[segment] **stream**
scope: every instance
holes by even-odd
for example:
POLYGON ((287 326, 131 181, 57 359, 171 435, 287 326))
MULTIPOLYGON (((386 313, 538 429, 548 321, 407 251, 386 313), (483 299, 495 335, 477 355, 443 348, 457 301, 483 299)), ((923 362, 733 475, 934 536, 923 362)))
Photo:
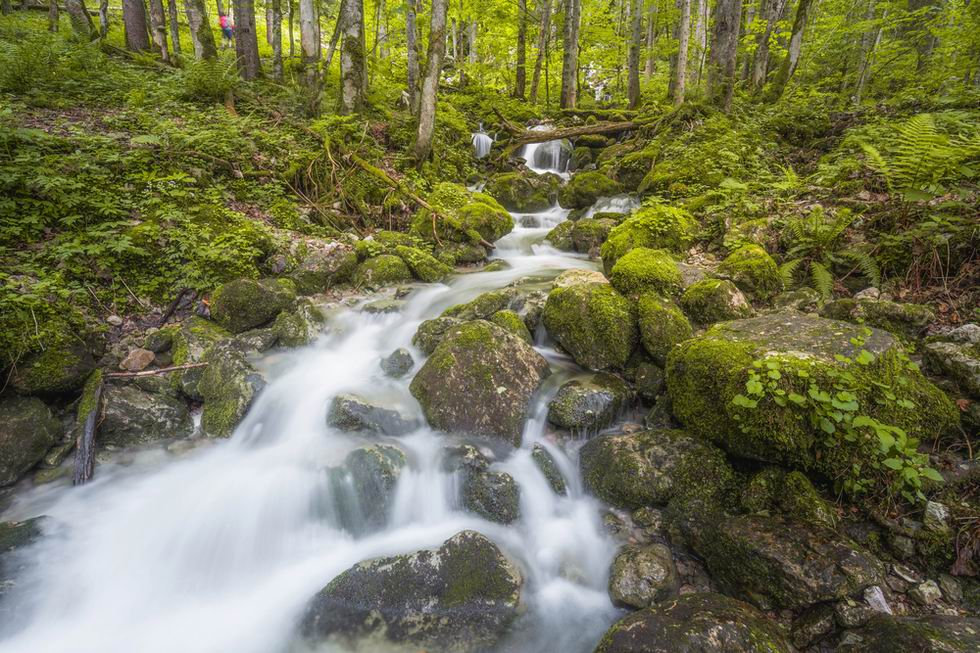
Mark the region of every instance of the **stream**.
MULTIPOLYGON (((351 392, 426 423, 408 389, 413 372, 398 380, 383 375, 378 361, 400 346, 411 350, 418 370, 424 357, 410 342, 418 324, 450 307, 523 278, 548 280, 567 268, 596 268, 586 257, 560 252, 543 241, 548 231, 566 218, 567 211, 557 207, 538 214, 515 214, 515 230, 497 242, 493 256, 510 264, 506 270, 456 275, 449 283, 415 287, 400 312, 373 315, 358 309, 376 296, 331 312, 323 335, 309 347, 268 353, 259 361, 269 383, 231 439, 206 443, 176 457, 161 449, 143 451, 123 463, 100 464, 92 483, 76 488, 54 483, 22 493, 4 517, 11 520, 46 514, 53 524, 30 554, 38 564, 17 588, 19 613, 0 638, 0 653, 296 653, 307 650, 296 636, 296 626, 309 599, 332 578, 359 561, 437 546, 459 531, 473 528, 492 539, 524 569, 526 613, 499 651, 588 653, 618 614, 607 595, 608 568, 618 545, 603 529, 599 502, 585 493, 578 470, 577 441, 546 439, 547 402, 563 381, 583 371, 553 347, 543 332, 535 334, 536 347, 554 371, 532 406, 521 448, 498 455, 492 467, 511 474, 521 488, 520 520, 507 527, 461 511, 453 476, 440 470, 441 449, 455 439, 424 426, 401 438, 346 433, 326 426, 325 417, 332 396, 351 392), (397 485, 394 507, 383 530, 356 538, 338 525, 324 468, 341 462, 349 451, 372 441, 387 441, 405 450, 410 464, 397 485), (547 447, 567 480, 568 496, 557 496, 530 457, 535 442, 547 447)), ((531 168, 565 174, 567 159, 559 145, 548 143, 530 147, 531 168)))

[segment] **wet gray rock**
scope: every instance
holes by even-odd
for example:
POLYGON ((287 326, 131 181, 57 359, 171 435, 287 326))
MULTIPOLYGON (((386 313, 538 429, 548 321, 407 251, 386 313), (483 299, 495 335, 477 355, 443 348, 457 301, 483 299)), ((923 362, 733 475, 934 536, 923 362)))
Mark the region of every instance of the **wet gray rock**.
POLYGON ((312 343, 320 334, 325 323, 325 316, 321 308, 309 298, 299 298, 293 302, 290 308, 281 312, 274 321, 271 328, 276 337, 276 343, 283 347, 298 347, 312 343))
POLYGON ((932 580, 926 580, 909 591, 909 597, 921 606, 930 606, 941 600, 942 596, 941 590, 936 582, 932 580))
POLYGON ((549 404, 548 419, 554 425, 571 430, 574 433, 593 433, 611 424, 621 412, 629 398, 630 392, 629 387, 621 380, 613 375, 600 373, 585 379, 574 379, 563 384, 549 404))
POLYGON ((393 503, 396 486, 407 463, 405 455, 400 449, 391 445, 380 444, 359 447, 348 454, 342 465, 328 469, 327 473, 334 516, 344 528, 353 534, 360 535, 378 530, 385 525, 393 503))
POLYGON ((380 365, 383 372, 388 376, 394 378, 401 378, 410 371, 414 365, 414 361, 410 352, 404 348, 398 348, 388 356, 382 359, 380 365))
POLYGON ((677 593, 678 587, 678 575, 671 551, 665 545, 657 543, 649 545, 628 545, 622 548, 613 561, 610 574, 609 593, 614 604, 629 608, 644 608, 664 600, 677 593))
POLYGON ((197 384, 197 390, 204 402, 201 425, 205 433, 210 436, 229 437, 247 412, 256 396, 265 386, 264 379, 247 359, 245 353, 232 341, 227 341, 211 347, 204 357, 208 364, 204 369, 197 384))
POLYGON ((102 418, 96 441, 99 446, 118 447, 136 446, 171 438, 184 438, 193 434, 194 426, 186 402, 171 391, 149 392, 129 383, 108 383, 104 389, 102 418))
POLYGON ((511 476, 505 472, 491 471, 472 472, 465 475, 462 487, 462 504, 464 508, 490 521, 505 524, 510 524, 517 520, 520 514, 520 488, 511 476))
POLYGON ((837 648, 837 653, 893 653, 901 651, 914 651, 918 653, 974 653, 980 649, 980 618, 937 615, 914 617, 879 615, 874 617, 861 629, 848 633, 849 637, 837 648))
POLYGON ((660 396, 664 389, 666 380, 663 370, 655 364, 648 362, 643 362, 637 366, 634 379, 635 390, 639 397, 648 402, 653 402, 660 396))
POLYGON ((459 472, 465 473, 474 472, 482 472, 488 469, 490 462, 484 454, 475 446, 465 443, 461 444, 443 447, 441 465, 443 470, 450 473, 459 472))
POLYGON ((351 394, 336 395, 332 401, 327 416, 327 424, 340 430, 347 431, 367 431, 392 436, 404 435, 415 429, 414 423, 402 417, 398 411, 385 408, 372 403, 357 395, 351 394))
POLYGON ((566 495, 567 491, 566 482, 553 458, 546 448, 540 444, 535 443, 532 448, 532 460, 545 477, 552 490, 559 495, 566 495))
POLYGON ((828 604, 820 604, 808 610, 799 616, 792 624, 792 642, 798 649, 805 649, 836 631, 837 626, 834 608, 828 604))
POLYGON ((60 422, 40 399, 29 397, 9 397, 0 400, 0 486, 6 486, 14 483, 26 472, 39 462, 50 448, 59 441, 62 435, 62 427, 60 422))
POLYGON ((146 369, 149 365, 153 363, 156 357, 154 352, 146 349, 136 348, 129 352, 119 365, 120 369, 125 371, 136 372, 146 369))
POLYGON ((350 281, 358 262, 356 254, 351 246, 343 243, 336 242, 308 241, 305 253, 291 275, 296 284, 298 291, 302 294, 313 294, 325 291, 331 286, 350 281))
POLYGON ((518 568, 486 537, 473 531, 462 531, 437 548, 362 562, 342 573, 312 598, 300 627, 302 635, 310 642, 363 640, 369 637, 402 646, 451 653, 472 653, 488 649, 504 636, 521 611, 522 576, 518 568))
POLYGON ((951 379, 963 392, 976 399, 980 399, 980 342, 973 341, 980 338, 980 328, 976 325, 971 324, 963 326, 944 337, 942 341, 928 342, 923 349, 925 365, 930 372, 951 379), (976 329, 966 329, 972 326, 976 329))

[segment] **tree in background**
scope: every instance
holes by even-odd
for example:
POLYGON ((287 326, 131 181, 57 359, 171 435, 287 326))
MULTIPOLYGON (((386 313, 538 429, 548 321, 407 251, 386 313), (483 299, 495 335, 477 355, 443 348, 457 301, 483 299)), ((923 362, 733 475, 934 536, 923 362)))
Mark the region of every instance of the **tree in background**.
POLYGON ((534 69, 532 76, 529 99, 532 104, 537 102, 539 86, 541 78, 542 68, 548 52, 548 47, 550 38, 551 22, 551 0, 540 0, 540 21, 537 45, 537 52, 534 69))
POLYGON ((235 45, 239 74, 243 80, 254 80, 260 75, 260 64, 255 17, 254 0, 236 0, 233 6, 234 15, 235 45))
POLYGON ((419 78, 420 72, 418 50, 418 32, 416 22, 417 16, 416 12, 417 0, 406 0, 406 40, 407 74, 406 81, 409 111, 414 115, 418 115, 419 93, 419 78))
POLYGON ((145 51, 150 49, 150 43, 147 28, 148 23, 145 6, 142 0, 122 0, 122 11, 126 43, 127 48, 132 51, 145 51))
POLYGON ((164 63, 169 63, 170 59, 167 38, 167 28, 166 24, 165 11, 162 0, 149 0, 150 9, 149 13, 152 39, 154 45, 164 63))
POLYGON ((640 104, 640 74, 639 70, 642 42, 642 22, 643 4, 642 0, 632 0, 631 9, 631 34, 628 58, 628 107, 635 108, 640 104))
POLYGON ((562 77, 560 101, 560 108, 575 109, 577 99, 579 38, 581 14, 581 0, 564 0, 565 15, 564 32, 562 77))
POLYGON ((184 0, 184 6, 195 55, 198 60, 213 60, 218 56, 213 32, 210 26, 206 4, 205 0, 184 0))
POLYGON ((443 58, 445 51, 445 35, 447 11, 447 0, 432 0, 428 49, 424 76, 422 84, 417 135, 414 151, 417 163, 420 167, 431 156, 434 134, 438 85, 441 74, 443 58))
POLYGON ((778 99, 782 95, 789 80, 795 72, 802 52, 803 39, 811 6, 813 0, 799 0, 796 11, 787 52, 772 82, 768 95, 771 100, 778 99))
MULTIPOLYGON (((311 98, 319 97, 320 89, 319 59, 320 55, 320 33, 317 22, 317 15, 314 0, 299 0, 299 11, 301 50, 301 67, 303 71, 303 82, 311 98)), ((338 30, 340 25, 340 19, 338 18, 338 30)))
POLYGON ((734 90, 738 43, 741 24, 742 0, 719 0, 716 6, 711 44, 710 60, 708 66, 708 98, 710 102, 727 111, 731 105, 734 90))
POLYGON ((69 15, 73 31, 80 39, 86 41, 95 39, 99 35, 95 28, 93 21, 85 5, 84 0, 65 0, 65 7, 66 11, 69 15))
POLYGON ((179 27, 178 18, 179 14, 176 0, 168 0, 168 15, 173 54, 179 56, 181 53, 181 48, 179 27))
POLYGON ((341 38, 340 51, 341 89, 339 111, 344 115, 359 112, 364 105, 366 90, 364 29, 363 24, 363 0, 343 0, 340 9, 339 21, 341 38))
POLYGON ((515 87, 513 97, 524 100, 526 88, 526 49, 527 27, 527 4, 526 0, 518 0, 517 54, 517 58, 515 87))
POLYGON ((668 88, 668 97, 676 106, 681 104, 685 101, 688 56, 690 27, 690 14, 691 0, 677 0, 676 5, 679 11, 679 18, 675 28, 675 34, 678 50, 672 61, 671 79, 668 88))

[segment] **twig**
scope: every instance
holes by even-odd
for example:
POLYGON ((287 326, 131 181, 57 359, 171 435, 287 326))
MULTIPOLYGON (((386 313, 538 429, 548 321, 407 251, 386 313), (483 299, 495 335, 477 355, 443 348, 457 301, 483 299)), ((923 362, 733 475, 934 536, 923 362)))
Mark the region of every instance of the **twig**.
POLYGON ((122 283, 131 296, 135 299, 140 306, 146 310, 150 310, 150 307, 143 302, 140 298, 136 296, 122 277, 120 276, 119 278, 122 283))
POLYGON ((173 315, 185 295, 190 289, 185 287, 181 289, 175 298, 168 307, 158 323, 158 328, 164 326, 173 315))
POLYGON ((208 366, 207 362, 188 364, 157 369, 155 370, 147 370, 136 372, 116 372, 104 374, 106 378, 132 378, 152 376, 177 371, 198 368, 208 366))

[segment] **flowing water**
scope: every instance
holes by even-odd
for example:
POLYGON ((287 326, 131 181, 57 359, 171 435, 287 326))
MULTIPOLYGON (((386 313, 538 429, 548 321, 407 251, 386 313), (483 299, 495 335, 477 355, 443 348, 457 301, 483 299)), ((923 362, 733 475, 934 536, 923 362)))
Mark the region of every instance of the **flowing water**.
POLYGON ((472 133, 472 142, 474 149, 475 158, 481 159, 487 156, 490 152, 493 142, 493 138, 484 132, 481 125, 480 130, 476 132, 472 133))
MULTIPOLYGON (((510 264, 508 270, 460 275, 448 283, 422 286, 411 294, 402 312, 377 316, 348 307, 332 313, 322 338, 308 347, 269 355, 259 361, 270 382, 231 439, 205 445, 176 457, 158 449, 132 457, 123 464, 101 464, 92 483, 78 488, 45 486, 23 493, 5 517, 9 519, 49 514, 52 525, 30 554, 36 564, 17 590, 18 618, 6 624, 0 644, 1 653, 291 653, 306 649, 296 640, 296 625, 310 597, 339 573, 361 560, 436 546, 462 529, 476 529, 496 541, 524 569, 527 612, 501 650, 533 653, 590 651, 616 614, 607 595, 608 566, 617 546, 602 528, 600 505, 581 488, 574 441, 557 444, 545 438, 546 401, 564 379, 581 371, 538 336, 538 348, 555 371, 532 408, 521 448, 497 457, 494 468, 510 473, 521 488, 521 518, 509 527, 489 522, 459 510, 453 479, 440 470, 440 449, 453 440, 426 427, 399 438, 372 437, 400 446, 408 455, 410 469, 401 476, 387 524, 382 531, 356 538, 340 527, 331 511, 322 509, 332 500, 324 468, 338 463, 367 438, 327 428, 324 420, 331 397, 349 391, 421 419, 420 410, 408 391, 409 375, 399 381, 383 376, 378 360, 410 342, 417 325, 452 305, 525 277, 550 278, 563 269, 594 267, 588 260, 553 249, 542 239, 568 213, 559 207, 540 214, 515 215, 516 229, 498 242, 495 255, 510 264), (532 444, 541 442, 555 458, 569 485, 568 496, 556 496, 530 457, 532 444)), ((418 367, 423 357, 413 348, 418 367)))
MULTIPOLYGON (((573 149, 570 141, 562 139, 538 143, 534 143, 523 146, 520 155, 526 162, 528 168, 534 172, 540 174, 550 172, 557 174, 567 179, 569 175, 568 168, 570 164, 573 149)), ((533 131, 547 131, 554 128, 549 125, 540 125, 532 128, 533 131)))

